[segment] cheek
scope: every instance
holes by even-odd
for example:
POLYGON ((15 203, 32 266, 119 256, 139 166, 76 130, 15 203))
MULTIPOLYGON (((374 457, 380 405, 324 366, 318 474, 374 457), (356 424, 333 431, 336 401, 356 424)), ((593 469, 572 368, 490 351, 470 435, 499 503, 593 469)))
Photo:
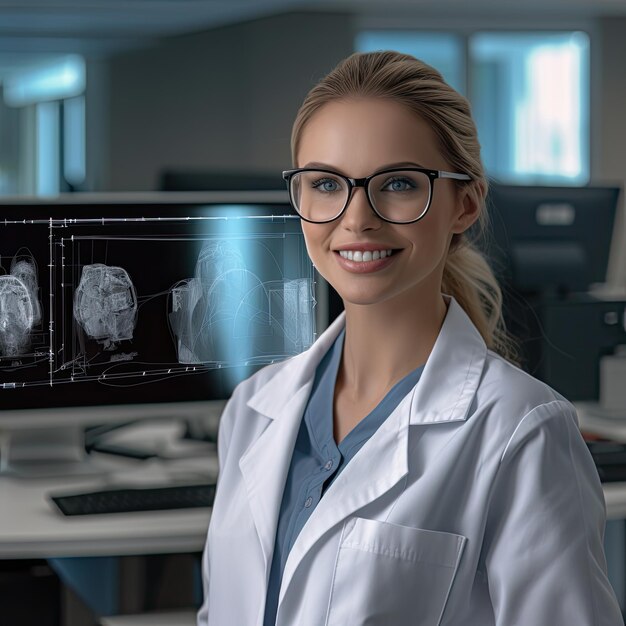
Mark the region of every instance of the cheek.
POLYGON ((452 235, 451 227, 452 223, 451 211, 448 205, 441 203, 433 205, 424 219, 413 225, 414 229, 410 236, 413 241, 418 242, 424 248, 437 253, 448 249, 448 242, 452 235))
POLYGON ((414 225, 414 231, 407 237, 411 242, 410 258, 407 265, 406 270, 418 279, 434 271, 444 262, 448 255, 449 239, 450 235, 440 222, 434 220, 429 223, 425 219, 414 225))

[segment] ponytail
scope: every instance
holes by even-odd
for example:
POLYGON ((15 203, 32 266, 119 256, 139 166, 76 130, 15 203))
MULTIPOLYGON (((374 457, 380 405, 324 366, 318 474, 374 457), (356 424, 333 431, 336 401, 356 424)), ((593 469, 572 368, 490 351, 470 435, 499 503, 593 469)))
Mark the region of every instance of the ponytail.
POLYGON ((494 351, 512 363, 519 364, 519 350, 516 342, 507 332, 502 316, 502 292, 491 268, 483 255, 472 242, 463 242, 449 252, 443 272, 442 292, 455 298, 481 334, 488 348, 494 351))

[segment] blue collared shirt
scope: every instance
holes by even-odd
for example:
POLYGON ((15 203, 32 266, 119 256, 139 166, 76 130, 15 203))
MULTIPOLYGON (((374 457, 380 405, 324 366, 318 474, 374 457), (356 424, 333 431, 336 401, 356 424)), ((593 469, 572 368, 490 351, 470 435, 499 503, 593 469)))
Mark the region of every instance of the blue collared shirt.
POLYGON ((397 383, 373 410, 354 427, 337 446, 333 434, 333 409, 334 389, 341 358, 345 333, 345 328, 317 367, 314 382, 297 437, 283 495, 279 516, 265 608, 264 626, 274 626, 283 571, 289 553, 296 539, 326 490, 360 449, 376 431, 406 395, 417 384, 424 366, 415 369, 397 383))

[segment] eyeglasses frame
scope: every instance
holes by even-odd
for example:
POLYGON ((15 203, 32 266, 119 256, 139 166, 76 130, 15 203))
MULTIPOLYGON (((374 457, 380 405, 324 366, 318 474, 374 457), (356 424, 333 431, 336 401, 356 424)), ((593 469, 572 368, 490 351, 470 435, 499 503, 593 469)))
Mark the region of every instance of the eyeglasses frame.
POLYGON ((425 217, 431 205, 434 192, 434 182, 437 178, 460 180, 471 180, 471 176, 463 173, 457 173, 440 170, 434 170, 416 167, 396 168, 383 169, 363 178, 352 178, 339 173, 333 170, 321 168, 299 168, 282 171, 282 176, 287 185, 291 203, 301 219, 310 223, 318 224, 329 223, 338 219, 344 214, 352 198, 354 189, 358 187, 363 187, 371 208, 380 219, 386 222, 396 224, 407 224, 414 223, 425 217), (369 185, 372 179, 380 175, 395 172, 406 172, 419 172, 425 174, 429 180, 429 195, 426 207, 417 218, 407 221, 395 221, 386 218, 378 212, 373 203, 369 191, 369 185), (334 175, 346 181, 350 188, 345 205, 337 215, 329 220, 319 221, 310 220, 301 215, 297 208, 292 195, 291 180, 294 175, 306 171, 313 172, 320 172, 334 175))

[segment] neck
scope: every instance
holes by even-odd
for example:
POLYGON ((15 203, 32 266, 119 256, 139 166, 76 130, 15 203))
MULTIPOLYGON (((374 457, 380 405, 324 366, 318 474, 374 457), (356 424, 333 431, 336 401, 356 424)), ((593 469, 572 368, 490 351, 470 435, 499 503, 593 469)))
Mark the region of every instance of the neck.
POLYGON ((339 375, 342 386, 357 398, 380 395, 413 370, 426 362, 438 335, 447 311, 447 307, 441 293, 417 300, 413 298, 408 302, 399 302, 395 299, 373 305, 356 305, 346 302, 346 330, 342 360, 339 375))

